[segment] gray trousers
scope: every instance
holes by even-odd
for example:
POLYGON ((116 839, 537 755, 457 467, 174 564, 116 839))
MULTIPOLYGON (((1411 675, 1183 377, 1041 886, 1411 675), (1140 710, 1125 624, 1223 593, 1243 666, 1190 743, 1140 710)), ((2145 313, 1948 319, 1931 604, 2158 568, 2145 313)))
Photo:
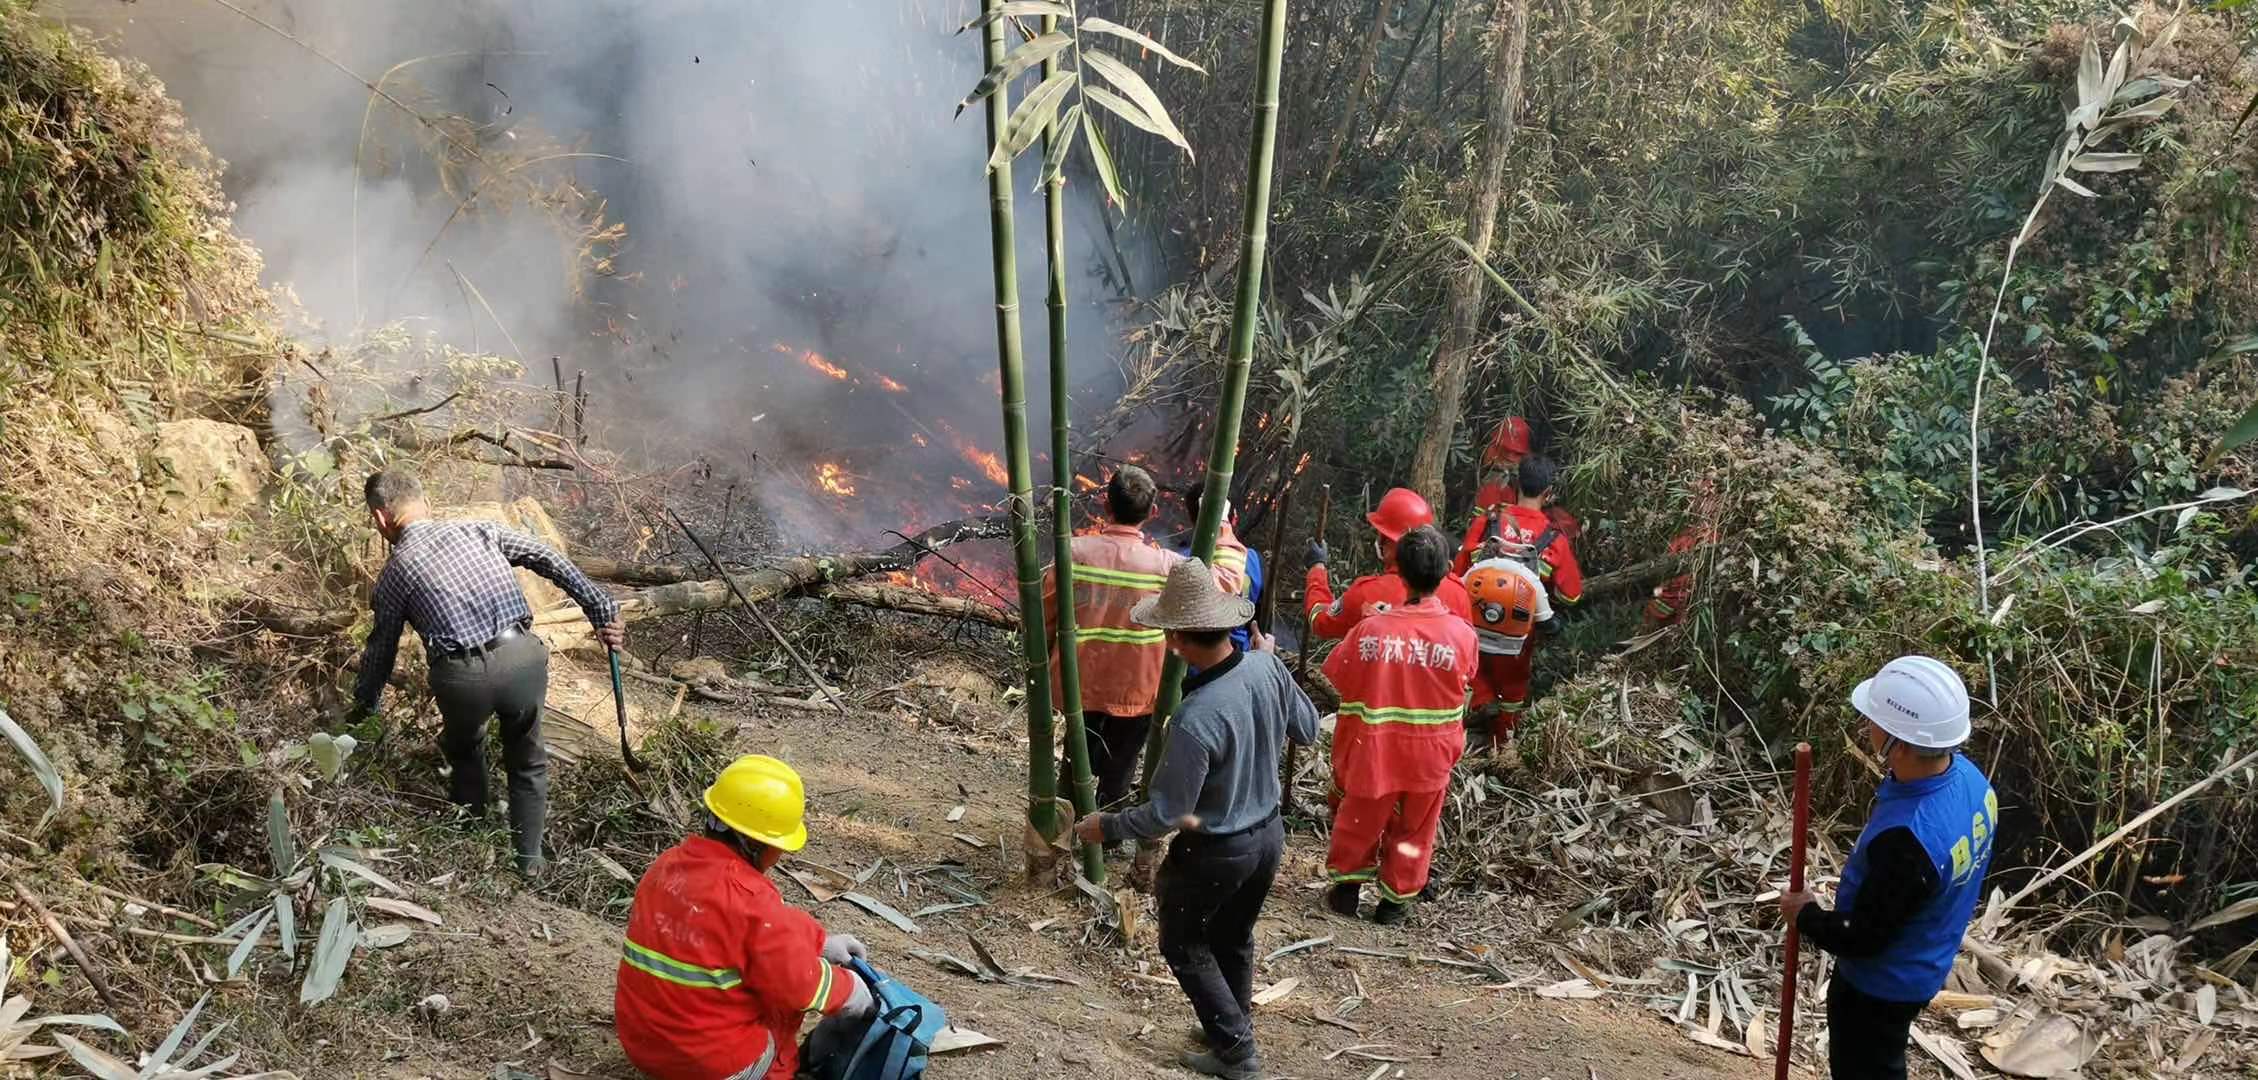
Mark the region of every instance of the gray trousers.
POLYGON ((484 733, 488 717, 498 718, 508 785, 509 815, 521 869, 542 859, 548 785, 548 763, 540 727, 546 688, 548 651, 539 638, 524 631, 484 653, 458 657, 433 657, 430 667, 430 685, 443 719, 441 747, 451 769, 450 800, 480 816, 486 811, 489 794, 484 751, 484 733))

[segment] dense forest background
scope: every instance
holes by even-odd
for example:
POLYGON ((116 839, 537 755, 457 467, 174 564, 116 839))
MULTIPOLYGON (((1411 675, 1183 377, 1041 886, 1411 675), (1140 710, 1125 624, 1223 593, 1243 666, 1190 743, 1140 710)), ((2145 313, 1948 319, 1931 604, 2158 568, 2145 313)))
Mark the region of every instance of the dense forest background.
MULTIPOLYGON (((2016 795, 2010 869, 2077 849, 2249 746, 2258 709, 2258 599, 2251 590, 2253 455, 2210 456, 2258 394, 2253 22, 2237 3, 2131 14, 2081 3, 1637 3, 1342 0, 1299 7, 1290 40, 1269 295, 1247 446, 1274 463, 1314 454, 1288 536, 1311 528, 1308 479, 1330 481, 1347 506, 1422 475, 1421 442, 1440 444, 1450 518, 1465 520, 1479 447, 1500 417, 1524 413, 1568 470, 1565 501, 1587 517, 1582 560, 1597 572, 1639 565, 1685 532, 1707 534, 1693 615, 1619 663, 1597 661, 1637 631, 1643 587, 1605 595, 1539 667, 1561 681, 1535 727, 1563 734, 1622 678, 1665 679, 1692 722, 1782 745, 1809 737, 1842 783, 1860 772, 1841 703, 1850 686, 1893 654, 1926 650, 1956 662, 1983 703, 1977 752, 2016 795), (2119 124, 2094 149, 2138 156, 2089 174, 2049 160, 2077 107, 2089 44, 2119 124), (1453 342, 1453 292, 1491 182, 1496 185, 1489 263, 1531 307, 1489 291, 1472 336, 1453 342), (1442 358, 1464 345, 1469 384, 1460 409, 1441 408, 1442 358), (1483 175, 1498 114, 1511 119, 1500 177, 1483 175), (1981 365, 1985 398, 1970 484, 1970 411, 1981 365), (1980 587, 1971 521, 1980 497, 1989 580, 1980 587), (2010 244, 2029 222, 2029 238, 2003 281, 2010 244)), ((1162 298, 1143 362, 1197 382, 1219 342, 1247 107, 1231 90, 1250 63, 1238 4, 1103 4, 1208 68, 1212 79, 1155 64, 1154 79, 1201 156, 1180 163, 1161 145, 1126 149, 1133 219, 1208 273, 1162 298)), ((2147 842, 2121 846, 2092 879, 2123 907, 2189 911, 2252 888, 2249 807, 2220 799, 2147 842)), ((1279 473, 1245 466, 1258 505, 1279 473)))

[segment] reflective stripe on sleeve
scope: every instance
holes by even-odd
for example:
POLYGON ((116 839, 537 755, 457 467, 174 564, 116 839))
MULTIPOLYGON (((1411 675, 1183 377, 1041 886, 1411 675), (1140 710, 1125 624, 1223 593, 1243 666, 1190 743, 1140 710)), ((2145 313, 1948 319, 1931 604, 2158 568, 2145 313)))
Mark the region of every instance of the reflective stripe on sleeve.
POLYGON ((813 998, 803 1011, 808 1012, 821 1012, 833 989, 836 969, 829 961, 819 959, 820 977, 819 985, 813 998))
POLYGON ((765 1047, 760 1057, 753 1063, 737 1073, 731 1075, 727 1080, 763 1080, 774 1065, 777 1054, 777 1045, 773 1034, 764 1033, 765 1047))

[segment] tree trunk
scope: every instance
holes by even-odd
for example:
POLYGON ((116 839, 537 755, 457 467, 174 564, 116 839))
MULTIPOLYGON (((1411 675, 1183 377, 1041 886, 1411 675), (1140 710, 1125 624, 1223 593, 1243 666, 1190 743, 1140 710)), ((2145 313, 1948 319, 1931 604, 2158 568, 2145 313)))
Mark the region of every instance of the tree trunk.
MULTIPOLYGON (((1073 469, 1070 442, 1069 362, 1067 343, 1065 240, 1063 220, 1063 170, 1044 184, 1046 222, 1048 338, 1053 477, 1052 526, 1054 534, 1055 652, 1058 658, 1058 689, 1064 720, 1071 802, 1078 817, 1096 812, 1096 785, 1091 771, 1079 678, 1072 551, 1073 522, 1071 504, 1073 469)), ((1103 847, 1097 843, 1080 844, 1082 872, 1092 883, 1103 884, 1106 876, 1103 847)), ((1030 874, 1051 868, 1057 846, 1047 844, 1039 860, 1030 849, 1030 874)), ((1056 140, 1069 136, 1054 119, 1044 130, 1045 161, 1049 160, 1056 140)), ((1043 62, 1042 75, 1047 80, 1057 72, 1056 58, 1043 62)), ((1045 34, 1058 28, 1056 16, 1045 16, 1042 27, 1045 34)))
MULTIPOLYGON (((1027 428, 1022 336, 1016 256, 1011 163, 1007 158, 988 172, 993 274, 1004 436, 1010 492, 1009 505, 1021 616, 1029 753, 1028 851, 1046 848, 1059 834, 1050 684, 1042 598, 1042 569, 1034 523, 1031 466, 1027 428)), ((1002 140, 1010 116, 1009 86, 1002 86, 986 100, 986 144, 992 153, 1002 140)), ((994 71, 1005 58, 1008 19, 994 18, 983 28, 984 70, 994 71)), ((983 13, 995 13, 1002 0, 982 0, 983 13)))
POLYGON ((1327 190, 1355 124, 1355 120, 1363 99, 1365 87, 1375 66, 1391 7, 1389 0, 1374 0, 1369 25, 1360 49, 1357 62, 1347 88, 1348 97, 1337 118, 1328 143, 1317 191, 1321 195, 1327 190))
MULTIPOLYGON (((1194 528, 1192 555, 1211 562, 1231 486, 1257 329, 1266 249, 1286 15, 1286 0, 1265 0, 1256 106, 1252 123, 1249 174, 1243 221, 1232 335, 1221 400, 1216 417, 1200 517, 1194 528)), ((1147 743, 1142 779, 1147 794, 1164 744, 1167 718, 1180 700, 1185 663, 1172 653, 1164 668, 1159 698, 1147 743)))
MULTIPOLYGON (((1465 397, 1472 354, 1479 340, 1486 282, 1479 266, 1471 259, 1450 284, 1448 322, 1434 362, 1430 382, 1432 413, 1414 457, 1410 483, 1436 507, 1444 506, 1446 469, 1465 397)), ((1519 109, 1527 31, 1526 0, 1498 0, 1491 22, 1491 88, 1481 164, 1470 192, 1466 217, 1469 242, 1479 257, 1486 260, 1493 242, 1506 164, 1514 139, 1514 120, 1519 109)))

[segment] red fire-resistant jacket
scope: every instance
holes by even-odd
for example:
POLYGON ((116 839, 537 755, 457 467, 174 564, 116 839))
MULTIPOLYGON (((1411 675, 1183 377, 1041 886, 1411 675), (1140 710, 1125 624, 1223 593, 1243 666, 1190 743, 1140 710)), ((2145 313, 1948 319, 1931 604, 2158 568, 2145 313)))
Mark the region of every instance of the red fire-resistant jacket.
MULTIPOLYGON (((1500 515, 1501 533, 1505 531, 1503 519, 1507 510, 1515 506, 1519 498, 1518 490, 1513 484, 1484 484, 1478 491, 1473 515, 1464 534, 1461 547, 1453 566, 1453 573, 1463 577, 1469 572, 1473 563, 1479 560, 1479 548, 1486 537, 1489 517, 1494 512, 1500 515)), ((1581 524, 1574 514, 1562 507, 1554 505, 1545 508, 1545 516, 1571 544, 1580 538, 1581 524)))
MULTIPOLYGON (((1072 537, 1074 604, 1082 709, 1120 716, 1145 715, 1153 711, 1166 651, 1164 631, 1137 625, 1130 616, 1135 604, 1160 590, 1172 565, 1180 558, 1150 542, 1136 526, 1109 524, 1098 533, 1072 537)), ((1051 648, 1053 706, 1064 708, 1055 636, 1051 648)), ((1044 603, 1046 612, 1056 612, 1056 567, 1045 568, 1044 603)))
MULTIPOLYGON (((1583 578, 1573 550, 1572 539, 1566 531, 1560 531, 1542 554, 1542 560, 1537 569, 1551 591, 1554 600, 1561 605, 1574 605, 1580 601, 1583 593, 1583 578)), ((1549 510, 1537 510, 1519 506, 1506 506, 1500 513, 1500 533, 1509 543, 1532 544, 1555 522, 1549 516, 1549 510)), ((1483 521, 1479 517, 1469 535, 1476 546, 1480 544, 1483 521)), ((1461 558, 1467 557, 1462 549, 1461 558)))
POLYGON ((630 1063, 653 1080, 727 1080, 770 1055, 766 1078, 787 1080, 797 1071, 798 1031, 804 1013, 834 1013, 853 995, 857 977, 821 958, 825 930, 813 917, 788 905, 767 877, 726 844, 695 835, 663 854, 646 872, 635 891, 615 993, 615 1026, 630 1063))
MULTIPOLYGON (((1336 600, 1323 565, 1310 567, 1305 582, 1305 595, 1311 632, 1320 639, 1341 639, 1363 619, 1371 615, 1402 605, 1408 595, 1408 587, 1392 565, 1385 572, 1358 578, 1336 600)), ((1435 595, 1446 611, 1471 626, 1473 617, 1470 597, 1460 577, 1454 574, 1445 577, 1435 595)))
POLYGON ((1365 798, 1440 790, 1448 786, 1451 770, 1464 750, 1463 716, 1479 658, 1475 632, 1467 622, 1452 615, 1438 598, 1433 597, 1362 619, 1329 657, 1322 668, 1341 694, 1333 753, 1336 785, 1348 796, 1365 798))

